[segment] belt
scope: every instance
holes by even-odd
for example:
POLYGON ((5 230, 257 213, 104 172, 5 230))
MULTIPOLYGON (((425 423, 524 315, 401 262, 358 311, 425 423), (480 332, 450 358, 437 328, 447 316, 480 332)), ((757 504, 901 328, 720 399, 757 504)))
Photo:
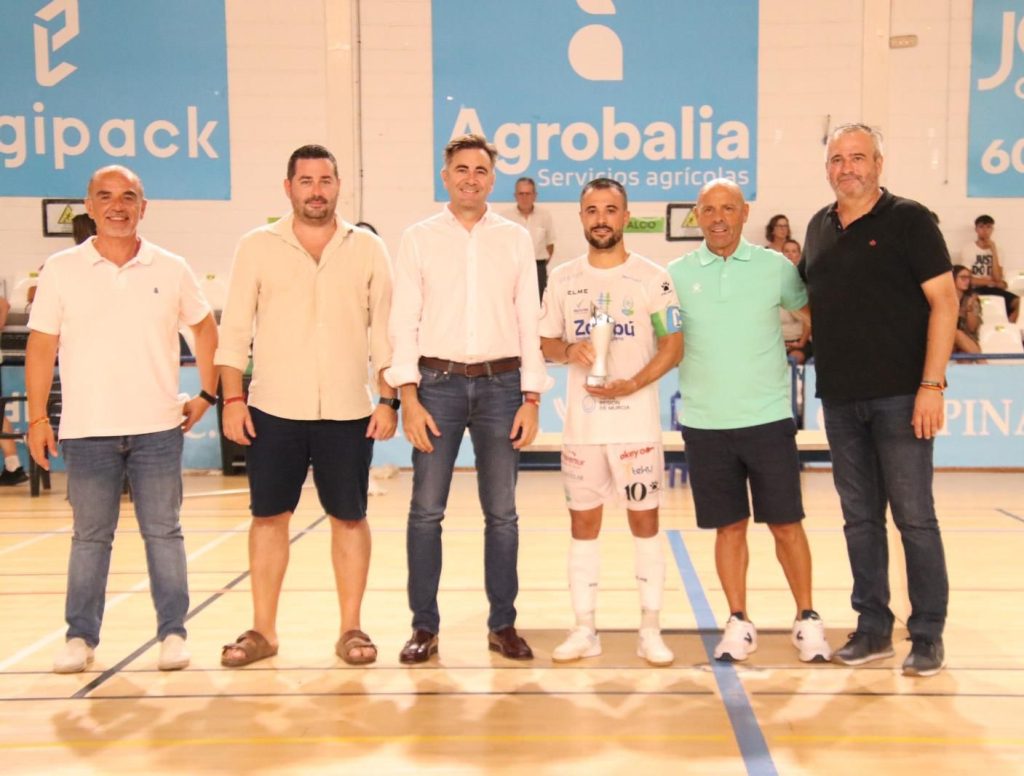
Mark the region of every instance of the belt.
POLYGON ((520 357, 509 357, 486 362, 469 364, 424 356, 419 358, 419 365, 446 373, 456 374, 472 378, 507 372, 520 368, 521 362, 520 357))

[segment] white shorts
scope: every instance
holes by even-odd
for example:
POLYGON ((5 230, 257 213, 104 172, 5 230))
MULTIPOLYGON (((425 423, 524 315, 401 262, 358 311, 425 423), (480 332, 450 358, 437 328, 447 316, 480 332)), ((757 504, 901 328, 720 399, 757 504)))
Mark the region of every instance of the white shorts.
POLYGON ((658 507, 664 467, 663 451, 660 442, 598 445, 583 445, 567 444, 562 447, 561 467, 567 505, 572 510, 588 510, 604 504, 613 496, 629 510, 636 511, 652 510, 658 507))

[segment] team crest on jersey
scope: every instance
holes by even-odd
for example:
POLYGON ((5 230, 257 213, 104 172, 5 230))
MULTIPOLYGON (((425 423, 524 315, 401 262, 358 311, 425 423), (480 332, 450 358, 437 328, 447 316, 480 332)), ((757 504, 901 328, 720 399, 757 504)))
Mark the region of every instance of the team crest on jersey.
POLYGON ((596 297, 595 304, 599 310, 606 312, 610 309, 611 301, 611 295, 607 292, 602 292, 596 297))
POLYGON ((623 301, 621 309, 622 313, 627 316, 633 316, 635 312, 634 304, 632 298, 626 297, 623 301))
POLYGON ((691 289, 694 294, 699 293, 702 291, 702 287, 701 283, 697 282, 693 284, 692 289, 691 289))

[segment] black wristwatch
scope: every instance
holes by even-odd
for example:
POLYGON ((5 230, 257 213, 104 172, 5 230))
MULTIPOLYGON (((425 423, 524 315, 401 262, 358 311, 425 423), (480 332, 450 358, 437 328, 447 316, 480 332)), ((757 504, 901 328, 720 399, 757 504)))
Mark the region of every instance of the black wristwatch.
POLYGON ((399 398, 380 397, 378 404, 391 407, 393 410, 398 411, 400 407, 401 402, 399 398))
POLYGON ((207 402, 212 406, 217 404, 217 397, 212 395, 204 390, 200 390, 198 396, 203 399, 207 402))

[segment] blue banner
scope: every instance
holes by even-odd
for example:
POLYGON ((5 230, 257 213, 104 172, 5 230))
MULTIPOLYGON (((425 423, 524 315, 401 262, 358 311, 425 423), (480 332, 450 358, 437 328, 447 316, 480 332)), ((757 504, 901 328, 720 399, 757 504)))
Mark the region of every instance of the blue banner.
MULTIPOLYGON (((583 184, 596 177, 612 177, 624 184, 635 201, 693 200, 700 187, 711 178, 724 177, 737 181, 750 201, 756 198, 758 3, 752 0, 713 4, 694 0, 516 0, 436 0, 432 3, 435 164, 440 171, 444 146, 453 137, 470 131, 485 134, 499 149, 494 201, 512 201, 516 177, 534 177, 542 201, 576 201, 583 184)), ((434 186, 437 201, 448 197, 438 175, 434 186)))
POLYGON ((124 164, 140 174, 149 199, 230 199, 230 161, 224 0, 21 0, 5 4, 0 32, 4 66, 0 71, 0 196, 82 197, 91 172, 107 164, 124 164))
MULTIPOLYGON (((1002 361, 987 364, 951 363, 948 370, 949 387, 945 393, 946 425, 935 439, 934 462, 936 467, 1024 468, 1024 366, 1019 362, 1002 361)), ((824 429, 821 401, 815 397, 816 377, 813 365, 807 365, 804 374, 804 427, 808 429, 824 429)))
POLYGON ((967 189, 969 197, 1024 197, 1024 5, 1018 0, 974 0, 973 11, 967 189))

